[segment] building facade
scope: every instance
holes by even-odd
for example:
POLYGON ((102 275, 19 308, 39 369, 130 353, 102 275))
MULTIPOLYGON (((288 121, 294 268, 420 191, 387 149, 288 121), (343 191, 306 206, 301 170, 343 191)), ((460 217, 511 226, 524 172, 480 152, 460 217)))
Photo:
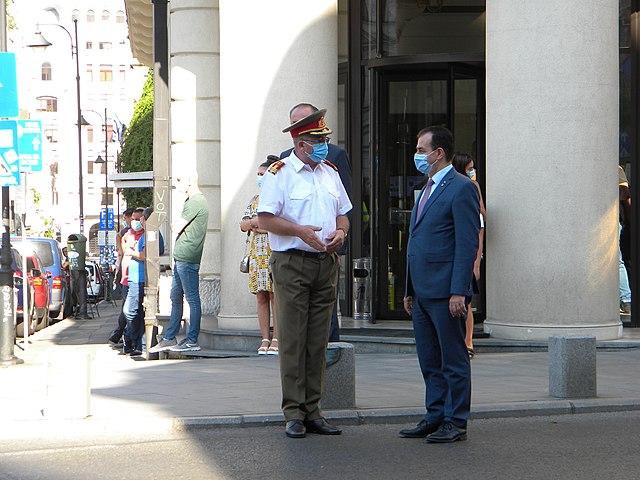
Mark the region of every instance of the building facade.
MULTIPOLYGON (((457 150, 474 155, 487 209, 486 251, 482 280, 484 295, 478 307, 485 318, 485 329, 498 338, 544 340, 551 334, 590 333, 601 339, 620 338, 622 331, 618 300, 618 195, 616 185, 617 162, 624 166, 635 194, 637 181, 639 8, 637 0, 594 0, 587 9, 579 0, 526 2, 502 0, 319 0, 304 8, 295 0, 250 3, 227 0, 173 0, 167 3, 168 21, 170 168, 196 170, 212 211, 201 273, 208 287, 207 312, 217 314, 220 327, 234 329, 257 328, 254 301, 237 266, 245 244, 238 223, 249 200, 257 192, 253 180, 258 163, 288 147, 290 140, 282 132, 291 106, 305 100, 328 110, 327 120, 337 142, 348 149, 352 163, 354 207, 350 255, 343 260, 342 312, 350 314, 351 260, 357 258, 371 258, 373 313, 376 318, 401 319, 409 216, 421 178, 412 163, 416 133, 427 124, 444 124, 453 131, 457 150)), ((125 0, 132 50, 142 63, 154 65, 154 6, 150 0, 125 0)), ((632 290, 638 285, 637 272, 631 267, 632 290)), ((632 227, 631 244, 636 245, 636 226, 632 227)), ((630 264, 638 264, 632 247, 630 264)))
POLYGON ((17 0, 11 4, 9 11, 15 19, 16 28, 9 32, 9 50, 16 52, 21 118, 41 119, 43 132, 43 171, 27 174, 27 208, 26 223, 33 235, 42 235, 48 227, 64 241, 70 233, 79 233, 80 223, 79 215, 80 167, 82 171, 84 233, 89 239, 90 254, 98 254, 99 211, 108 203, 116 218, 114 229, 117 225, 117 215, 124 205, 108 176, 116 171, 122 130, 132 116, 135 99, 139 98, 148 68, 140 64, 132 55, 129 43, 124 0, 112 2, 68 0, 53 1, 41 0, 33 1, 17 0), (78 55, 81 115, 84 121, 81 129, 82 163, 78 155, 76 51, 78 55), (52 45, 45 49, 28 47, 33 43, 37 31, 52 45))

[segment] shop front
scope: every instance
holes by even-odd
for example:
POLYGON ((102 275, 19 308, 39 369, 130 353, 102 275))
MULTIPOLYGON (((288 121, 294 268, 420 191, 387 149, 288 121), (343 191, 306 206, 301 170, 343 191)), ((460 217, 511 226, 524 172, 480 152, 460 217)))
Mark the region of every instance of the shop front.
POLYGON ((355 199, 353 222, 352 258, 370 258, 372 271, 371 294, 372 319, 407 319, 402 302, 405 287, 406 249, 411 211, 425 179, 416 169, 413 162, 417 132, 427 125, 445 125, 453 131, 457 151, 474 156, 479 181, 483 187, 484 157, 484 1, 450 3, 405 1, 383 2, 371 0, 351 3, 349 12, 352 32, 359 32, 350 38, 349 91, 345 122, 351 135, 348 146, 353 162, 355 199))

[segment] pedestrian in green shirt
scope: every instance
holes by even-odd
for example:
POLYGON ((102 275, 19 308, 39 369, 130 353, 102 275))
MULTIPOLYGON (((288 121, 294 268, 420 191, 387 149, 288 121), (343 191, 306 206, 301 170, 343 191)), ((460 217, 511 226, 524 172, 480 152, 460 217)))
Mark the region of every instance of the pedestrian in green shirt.
POLYGON ((206 199, 198 187, 197 176, 194 174, 190 176, 177 176, 175 183, 177 191, 186 193, 187 197, 180 217, 172 224, 172 232, 178 232, 173 252, 174 262, 172 286, 170 296, 172 305, 169 325, 162 340, 149 351, 153 353, 168 350, 181 352, 200 350, 198 339, 200 329, 201 313, 201 302, 199 292, 199 271, 207 229, 208 219, 208 205, 206 199), (190 313, 190 321, 187 336, 178 343, 176 339, 183 313, 183 301, 184 297, 189 305, 190 313))

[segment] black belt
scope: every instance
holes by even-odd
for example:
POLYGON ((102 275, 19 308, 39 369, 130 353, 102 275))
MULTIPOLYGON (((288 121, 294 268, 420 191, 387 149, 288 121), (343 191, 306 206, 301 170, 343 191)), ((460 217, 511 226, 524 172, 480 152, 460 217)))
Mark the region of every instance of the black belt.
POLYGON ((322 260, 329 257, 330 253, 322 252, 312 252, 296 249, 290 249, 281 253, 289 253, 300 256, 304 257, 313 258, 320 260, 322 260))

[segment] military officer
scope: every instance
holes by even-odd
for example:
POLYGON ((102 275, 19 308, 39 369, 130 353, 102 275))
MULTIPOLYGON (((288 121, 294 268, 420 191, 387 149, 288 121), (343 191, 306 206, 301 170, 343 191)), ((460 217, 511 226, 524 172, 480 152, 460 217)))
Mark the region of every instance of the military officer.
POLYGON ((339 435, 341 430, 329 424, 324 418, 319 406, 321 396, 330 321, 335 300, 339 259, 336 252, 343 244, 350 228, 347 214, 352 207, 336 167, 326 160, 330 130, 324 122, 325 110, 319 110, 286 127, 282 132, 291 134, 294 148, 289 156, 273 164, 267 171, 261 192, 258 210, 258 220, 260 228, 268 231, 272 254, 270 258, 278 319, 282 392, 282 407, 286 423, 285 434, 292 438, 303 438, 307 432, 326 435, 339 435))

